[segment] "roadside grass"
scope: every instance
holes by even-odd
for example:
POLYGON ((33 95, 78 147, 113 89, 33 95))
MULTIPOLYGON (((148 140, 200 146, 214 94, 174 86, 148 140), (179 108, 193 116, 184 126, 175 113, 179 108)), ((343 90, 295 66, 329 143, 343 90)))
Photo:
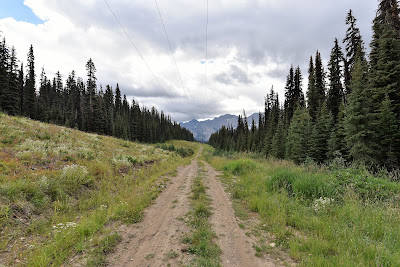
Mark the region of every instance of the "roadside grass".
MULTIPOLYGON (((0 120, 0 265, 13 266, 59 266, 75 255, 81 254, 90 256, 89 262, 101 262, 110 245, 118 242, 117 233, 107 234, 103 242, 95 240, 104 235, 103 230, 108 224, 135 223, 141 221, 143 211, 160 193, 168 180, 165 176, 174 175, 177 166, 190 163, 191 157, 183 158, 176 153, 162 150, 153 146, 136 143, 110 137, 86 133, 63 127, 42 123, 25 118, 13 117, 2 114, 0 120)), ((193 149, 196 153, 201 146, 187 142, 179 142, 180 147, 193 149)))
POLYGON ((188 223, 192 230, 183 240, 183 242, 189 245, 188 251, 195 255, 193 264, 197 266, 220 266, 220 260, 219 256, 221 251, 214 241, 216 237, 215 233, 213 232, 209 221, 211 214, 210 200, 206 192, 207 188, 203 182, 205 170, 200 170, 198 176, 193 180, 191 199, 191 210, 188 215, 189 217, 188 223))
MULTIPOLYGON (((299 166, 286 161, 268 159, 254 159, 243 154, 229 157, 215 157, 208 159, 215 168, 224 172, 222 180, 227 186, 235 203, 243 204, 243 209, 234 210, 248 210, 258 213, 261 221, 259 229, 272 233, 273 242, 289 253, 291 257, 297 261, 300 266, 400 266, 400 183, 391 182, 389 177, 376 178, 363 168, 355 166, 346 168, 338 166, 319 167, 314 165, 307 165, 299 166)), ((268 246, 257 245, 255 249, 257 255, 268 252, 268 246)))

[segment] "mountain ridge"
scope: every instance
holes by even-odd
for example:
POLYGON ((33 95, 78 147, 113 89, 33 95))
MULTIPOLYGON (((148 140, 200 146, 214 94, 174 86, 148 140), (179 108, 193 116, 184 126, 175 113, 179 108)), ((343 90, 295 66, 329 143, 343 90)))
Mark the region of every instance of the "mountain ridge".
MULTIPOLYGON (((203 142, 207 142, 212 134, 216 132, 223 126, 231 126, 236 129, 238 122, 238 116, 230 114, 225 114, 218 117, 214 117, 213 119, 208 119, 203 121, 199 121, 195 119, 185 122, 180 123, 181 127, 185 128, 191 132, 196 140, 203 142)), ((258 123, 259 113, 254 113, 246 118, 250 127, 253 119, 254 119, 257 127, 258 123)))

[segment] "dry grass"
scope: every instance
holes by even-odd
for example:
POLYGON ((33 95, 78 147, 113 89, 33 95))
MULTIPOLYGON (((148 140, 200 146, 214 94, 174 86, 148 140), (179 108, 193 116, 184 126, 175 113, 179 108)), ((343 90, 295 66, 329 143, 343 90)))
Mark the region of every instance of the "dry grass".
MULTIPOLYGON (((188 163, 190 158, 184 159, 175 153, 162 150, 153 146, 130 142, 106 136, 91 134, 39 122, 24 118, 12 117, 0 114, 0 265, 59 266, 75 255, 80 254, 85 255, 98 245, 92 241, 102 234, 104 227, 112 222, 133 223, 141 220, 142 212, 160 192, 160 177, 173 173, 177 166, 188 163)), ((179 142, 180 147, 194 147, 197 151, 200 146, 186 142, 179 142)))

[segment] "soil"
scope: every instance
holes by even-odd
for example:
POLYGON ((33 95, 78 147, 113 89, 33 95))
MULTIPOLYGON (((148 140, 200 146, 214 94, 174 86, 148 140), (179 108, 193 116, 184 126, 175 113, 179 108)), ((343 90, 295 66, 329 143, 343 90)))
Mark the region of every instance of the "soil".
MULTIPOLYGON (((119 231, 124 240, 118 245, 113 253, 109 255, 108 260, 111 266, 189 266, 193 256, 189 254, 182 243, 183 236, 191 231, 183 219, 190 209, 190 196, 192 180, 198 175, 199 168, 196 156, 190 165, 178 168, 178 176, 171 178, 171 182, 150 207, 146 210, 143 222, 133 225, 120 227, 119 231)), ((216 242, 221 249, 221 266, 284 266, 283 262, 266 256, 262 258, 255 256, 255 249, 253 248, 254 238, 245 234, 245 230, 239 227, 238 221, 234 214, 229 196, 225 191, 216 177, 218 173, 209 165, 205 163, 206 177, 204 181, 209 186, 208 193, 212 202, 213 215, 211 217, 212 230, 217 234, 216 242)))
POLYGON ((150 207, 145 211, 144 220, 140 223, 130 226, 122 226, 119 230, 124 240, 116 247, 115 252, 110 255, 108 259, 111 266, 168 266, 188 265, 192 256, 186 252, 182 252, 182 240, 185 234, 190 231, 184 220, 185 215, 188 213, 190 206, 188 197, 191 191, 191 186, 192 180, 198 175, 198 165, 197 160, 193 160, 190 165, 178 168, 178 176, 171 178, 171 182, 150 207))

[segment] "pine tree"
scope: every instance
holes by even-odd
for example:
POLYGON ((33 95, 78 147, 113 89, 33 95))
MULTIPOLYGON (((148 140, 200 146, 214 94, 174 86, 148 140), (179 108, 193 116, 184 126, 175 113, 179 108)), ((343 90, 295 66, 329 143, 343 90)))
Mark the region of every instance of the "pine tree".
POLYGON ((356 25, 356 19, 353 15, 352 10, 350 10, 347 15, 346 20, 346 25, 348 25, 348 28, 346 32, 346 37, 342 40, 345 45, 346 55, 344 59, 344 80, 346 92, 346 95, 349 95, 351 91, 350 85, 351 75, 354 67, 357 51, 360 46, 362 55, 360 56, 365 57, 364 49, 364 45, 362 39, 359 28, 356 25))
POLYGON ((23 109, 25 84, 24 75, 24 70, 23 72, 24 67, 22 62, 21 65, 19 72, 18 70, 18 85, 19 99, 18 104, 19 102, 19 108, 18 113, 19 115, 23 114, 23 109))
POLYGON ((331 52, 330 60, 328 64, 329 74, 329 78, 330 82, 329 87, 327 99, 327 103, 328 109, 333 115, 335 120, 337 119, 339 112, 339 107, 343 100, 343 88, 341 80, 343 75, 342 74, 342 67, 341 63, 343 59, 343 54, 339 45, 337 39, 335 39, 335 44, 331 52))

